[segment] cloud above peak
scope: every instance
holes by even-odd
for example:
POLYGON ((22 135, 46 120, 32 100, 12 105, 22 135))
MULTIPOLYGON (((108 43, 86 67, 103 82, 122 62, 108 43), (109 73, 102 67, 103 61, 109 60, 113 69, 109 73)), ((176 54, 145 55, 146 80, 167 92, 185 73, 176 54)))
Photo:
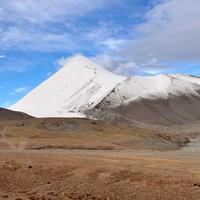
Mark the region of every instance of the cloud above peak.
MULTIPOLYGON (((105 12, 105 9, 116 6, 121 0, 114 1, 114 0, 109 1, 103 0, 59 0, 51 0, 47 1, 41 0, 14 0, 16 1, 8 0, 6 1, 0 0, 0 52, 16 49, 19 51, 37 51, 50 52, 63 51, 70 52, 83 51, 91 49, 91 44, 97 47, 97 40, 101 39, 102 40, 112 36, 112 33, 108 33, 108 30, 110 30, 111 26, 107 27, 107 20, 102 20, 98 13, 105 12), (96 17, 96 21, 92 19, 96 17)), ((102 43, 101 46, 107 46, 102 43)))
POLYGON ((102 62, 107 62, 108 68, 123 74, 132 73, 148 69, 149 72, 164 72, 174 66, 179 66, 183 63, 187 66, 194 64, 198 65, 200 61, 199 51, 200 43, 199 37, 200 33, 200 0, 151 0, 142 2, 137 0, 75 0, 51 0, 47 1, 41 0, 5 0, 0 0, 0 51, 2 55, 10 51, 25 52, 37 52, 61 54, 60 57, 80 52, 90 57, 97 57, 103 59, 102 62), (110 57, 106 59, 105 55, 110 57), (111 65, 115 66, 109 67, 111 65))
POLYGON ((200 32, 200 0, 189 0, 185 1, 179 0, 162 0, 151 9, 147 13, 145 22, 139 24, 135 27, 134 34, 137 34, 137 37, 131 42, 129 47, 124 51, 124 55, 129 58, 133 58, 138 63, 147 63, 152 60, 156 60, 155 64, 166 62, 184 62, 188 63, 200 61, 200 57, 199 53, 200 49, 200 42, 199 38, 200 32))
POLYGON ((6 1, 1 1, 1 10, 2 16, 7 18, 7 20, 12 21, 22 20, 25 21, 38 24, 48 22, 58 22, 64 18, 67 17, 77 15, 75 16, 80 16, 86 13, 95 9, 100 8, 103 6, 106 1, 104 0, 75 0, 77 1, 71 0, 47 0, 49 1, 39 0, 36 1, 32 0, 8 0, 6 1))

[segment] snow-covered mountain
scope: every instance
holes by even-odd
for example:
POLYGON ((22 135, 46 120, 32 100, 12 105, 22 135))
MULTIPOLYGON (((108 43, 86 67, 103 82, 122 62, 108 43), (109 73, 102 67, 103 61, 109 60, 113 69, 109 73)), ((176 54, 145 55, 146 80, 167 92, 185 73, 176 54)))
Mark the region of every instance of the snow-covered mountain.
POLYGON ((108 107, 118 106, 132 101, 139 101, 143 98, 148 99, 168 99, 171 95, 175 96, 188 95, 186 96, 192 95, 199 96, 200 90, 200 79, 191 76, 181 75, 174 75, 160 74, 162 75, 150 76, 140 76, 130 77, 125 80, 117 85, 113 90, 100 104, 104 104, 104 108, 107 104, 108 107))
POLYGON ((125 78, 114 74, 110 72, 98 65, 94 63, 87 58, 80 55, 78 55, 68 60, 66 65, 62 68, 56 73, 33 90, 27 95, 14 105, 9 108, 16 111, 22 111, 31 115, 38 117, 84 117, 83 111, 91 108, 97 105, 104 97, 108 95, 113 88, 119 83, 126 79, 125 78))
POLYGON ((116 117, 151 123, 157 120, 160 124, 171 123, 170 121, 180 122, 190 120, 200 120, 200 114, 199 110, 200 106, 200 78, 187 75, 182 75, 178 74, 170 75, 143 76, 125 77, 114 74, 105 69, 83 56, 77 55, 69 60, 65 66, 52 76, 11 107, 10 109, 24 112, 37 117, 79 117, 91 116, 102 119, 116 117))
POLYGON ((168 75, 162 74, 155 76, 147 76, 143 77, 141 76, 130 77, 125 80, 117 85, 112 91, 109 95, 108 95, 92 110, 87 111, 87 114, 100 119, 113 121, 140 122, 151 124, 164 125, 184 124, 199 120, 200 120, 200 78, 190 76, 186 75, 168 75))

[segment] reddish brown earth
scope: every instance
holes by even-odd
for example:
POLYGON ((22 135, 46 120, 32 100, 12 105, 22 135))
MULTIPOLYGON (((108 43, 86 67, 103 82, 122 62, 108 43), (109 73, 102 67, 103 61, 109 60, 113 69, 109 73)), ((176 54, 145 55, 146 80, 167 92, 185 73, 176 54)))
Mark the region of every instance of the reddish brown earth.
POLYGON ((200 200, 200 141, 193 142, 187 147, 182 147, 187 144, 187 139, 181 134, 178 136, 168 130, 167 135, 164 131, 151 130, 120 124, 111 124, 98 121, 82 119, 18 119, 12 120, 4 120, 0 122, 0 200, 113 200, 200 200))
POLYGON ((30 150, 36 149, 40 150, 45 149, 79 149, 102 150, 114 150, 131 149, 142 150, 146 149, 157 150, 172 150, 177 149, 184 145, 188 142, 188 139, 183 136, 174 135, 169 133, 165 133, 160 131, 152 130, 130 126, 123 124, 112 124, 99 121, 84 119, 76 119, 48 118, 46 119, 35 119, 17 120, 0 122, 0 148, 11 149, 23 149, 30 150))
POLYGON ((0 199, 7 199, 40 200, 47 199, 55 200, 66 199, 81 200, 86 199, 97 200, 131 200, 135 199, 142 200, 161 199, 172 200, 181 199, 196 200, 200 199, 200 176, 199 159, 190 159, 176 158, 177 152, 172 152, 175 156, 170 158, 169 153, 157 154, 153 152, 144 152, 140 154, 136 152, 119 151, 105 152, 96 152, 88 150, 84 152, 80 151, 73 152, 73 150, 57 151, 29 151, 25 150, 17 152, 3 150, 0 154, 0 199))

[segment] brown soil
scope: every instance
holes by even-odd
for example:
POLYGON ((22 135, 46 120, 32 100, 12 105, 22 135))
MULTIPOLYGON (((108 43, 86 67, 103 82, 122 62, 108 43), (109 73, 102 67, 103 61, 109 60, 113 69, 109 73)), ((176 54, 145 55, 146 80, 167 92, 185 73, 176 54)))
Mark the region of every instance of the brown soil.
POLYGON ((6 121, 0 122, 0 148, 9 149, 28 149, 26 150, 36 149, 40 150, 45 149, 78 149, 101 150, 115 150, 130 149, 171 150, 177 149, 189 142, 188 138, 154 130, 152 131, 147 129, 134 127, 121 124, 112 124, 99 121, 84 119, 74 119, 54 118, 38 119, 34 118, 32 119, 20 120, 6 121))
POLYGON ((63 199, 84 200, 131 200, 135 199, 140 200, 162 199, 171 200, 183 199, 194 200, 200 199, 200 179, 199 160, 188 160, 173 158, 167 158, 167 152, 165 158, 155 154, 147 152, 140 156, 135 152, 127 152, 122 150, 121 152, 113 151, 109 153, 88 151, 84 152, 80 151, 75 152, 71 151, 21 151, 17 152, 4 150, 0 152, 0 199, 31 200, 59 200, 63 199))
POLYGON ((0 200, 107 200, 149 200, 153 199, 158 200, 180 200, 185 199, 192 200, 196 200, 200 199, 200 161, 198 154, 186 153, 182 153, 181 146, 188 142, 186 138, 173 135, 158 131, 153 131, 126 125, 112 124, 86 119, 31 119, 7 121, 0 122, 0 200))

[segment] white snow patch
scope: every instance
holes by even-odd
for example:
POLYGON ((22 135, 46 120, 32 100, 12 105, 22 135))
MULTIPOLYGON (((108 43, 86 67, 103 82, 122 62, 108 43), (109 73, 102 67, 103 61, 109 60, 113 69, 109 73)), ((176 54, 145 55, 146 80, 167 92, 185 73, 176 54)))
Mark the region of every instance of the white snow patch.
POLYGON ((191 75, 177 74, 173 74, 170 76, 177 78, 187 81, 195 83, 199 85, 200 85, 200 77, 191 76, 191 75))
POLYGON ((117 85, 113 92, 109 95, 107 97, 104 101, 105 102, 109 102, 109 106, 116 106, 133 101, 139 101, 143 98, 150 99, 157 99, 159 98, 166 99, 171 95, 177 96, 184 95, 199 95, 200 87, 200 85, 196 84, 196 81, 188 81, 183 78, 178 78, 178 76, 161 74, 162 75, 150 76, 137 76, 128 78, 123 82, 117 85))

